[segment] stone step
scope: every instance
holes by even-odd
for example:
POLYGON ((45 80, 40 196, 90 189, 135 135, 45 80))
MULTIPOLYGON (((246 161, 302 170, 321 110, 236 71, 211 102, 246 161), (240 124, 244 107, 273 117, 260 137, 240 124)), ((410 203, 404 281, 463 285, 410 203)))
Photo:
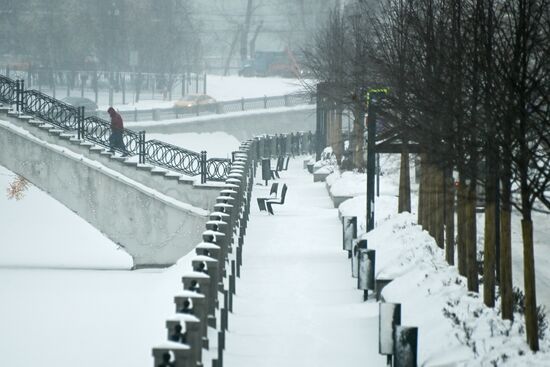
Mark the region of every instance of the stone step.
MULTIPOLYGON (((123 163, 128 163, 127 161, 128 157, 124 157, 112 155, 111 156, 110 158, 116 161, 123 163)), ((128 162, 131 163, 133 162, 128 162)), ((136 164, 137 166, 137 163, 136 164)))
POLYGON ((179 180, 181 177, 181 175, 177 173, 173 172, 169 172, 165 174, 164 177, 171 180, 179 180))
POLYGON ((96 145, 92 145, 89 149, 91 152, 95 152, 100 153, 106 150, 104 149, 106 148, 104 148, 96 145))
MULTIPOLYGON (((123 163, 126 165, 135 167, 137 168, 139 163, 137 162, 136 162, 125 160, 123 163)), ((119 158, 119 157, 113 157, 113 159, 119 158)), ((121 158, 123 157, 120 157, 120 159, 121 158)), ((126 159, 125 157, 124 159, 126 159)))
POLYGON ((44 124, 44 122, 40 120, 29 120, 28 122, 31 126, 35 126, 38 127, 44 124))
POLYGON ((150 165, 145 164, 141 164, 139 162, 136 166, 137 169, 146 171, 150 171, 155 168, 154 167, 150 165))
POLYGON ((49 134, 59 136, 65 131, 61 129, 52 128, 54 129, 48 129, 49 134))
POLYGON ((69 133, 62 133, 58 136, 62 139, 67 140, 72 140, 74 137, 74 135, 69 133))
POLYGON ((166 175, 169 171, 166 170, 161 168, 156 167, 152 169, 151 172, 152 175, 166 175))

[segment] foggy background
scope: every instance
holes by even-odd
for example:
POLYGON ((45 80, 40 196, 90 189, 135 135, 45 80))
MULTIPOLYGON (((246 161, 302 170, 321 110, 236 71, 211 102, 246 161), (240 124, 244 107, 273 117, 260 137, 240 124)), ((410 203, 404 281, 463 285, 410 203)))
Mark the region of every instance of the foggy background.
POLYGON ((283 51, 298 55, 300 50, 324 21, 332 8, 344 2, 339 0, 106 0, 93 1, 72 0, 0 0, 0 66, 10 65, 11 70, 24 69, 77 70, 129 71, 151 73, 174 73, 187 72, 234 73, 252 57, 255 51, 283 51))

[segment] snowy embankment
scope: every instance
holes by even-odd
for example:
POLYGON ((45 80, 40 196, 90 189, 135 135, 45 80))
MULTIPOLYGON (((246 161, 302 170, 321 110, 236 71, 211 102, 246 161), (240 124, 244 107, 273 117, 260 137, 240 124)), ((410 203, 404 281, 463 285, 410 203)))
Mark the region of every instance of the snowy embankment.
MULTIPOLYGON (((446 263, 443 251, 436 244, 434 239, 416 223, 415 215, 408 213, 397 214, 398 170, 398 156, 391 158, 385 157, 380 186, 381 196, 376 198, 376 228, 365 235, 365 218, 364 174, 336 172, 327 178, 327 187, 332 194, 335 189, 339 194, 356 196, 340 205, 340 215, 358 216, 358 230, 361 237, 368 240, 368 247, 376 250, 376 277, 382 279, 394 279, 381 293, 386 302, 400 303, 402 307, 402 325, 419 327, 418 356, 419 365, 430 366, 453 365, 480 366, 547 366, 550 359, 550 341, 548 337, 541 341, 541 351, 533 355, 525 341, 524 316, 516 312, 514 322, 500 319, 499 307, 490 308, 483 305, 482 294, 468 293, 466 279, 458 274, 457 268, 446 263), (364 187, 361 194, 357 196, 360 186, 364 187)), ((413 212, 417 201, 416 188, 413 184, 413 212)), ((522 245, 516 235, 514 239, 515 250, 522 245)), ((544 277, 548 271, 540 268, 539 273, 544 277)), ((548 294, 549 290, 543 287, 542 294, 548 294)))
MULTIPOLYGON (((76 214, 31 184, 20 200, 8 199, 6 190, 17 175, 0 166, 0 300, 0 366, 54 366, 67 367, 77 365, 81 367, 112 366, 129 366, 148 367, 152 364, 151 347, 166 338, 165 321, 174 311, 173 296, 182 290, 181 275, 191 270, 190 259, 194 253, 181 258, 176 265, 166 269, 128 271, 132 266, 132 259, 114 243, 76 214)), ((235 138, 224 133, 206 134, 188 133, 171 137, 171 142, 185 146, 190 142, 224 158, 240 145, 235 138)), ((117 226, 117 217, 112 217, 113 226, 117 226)))

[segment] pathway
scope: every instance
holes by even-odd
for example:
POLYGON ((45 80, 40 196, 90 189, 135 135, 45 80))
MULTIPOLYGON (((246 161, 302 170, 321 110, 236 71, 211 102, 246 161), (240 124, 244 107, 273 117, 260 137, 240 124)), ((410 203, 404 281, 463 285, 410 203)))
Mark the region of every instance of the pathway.
POLYGON ((237 282, 237 294, 234 299, 233 312, 229 318, 229 330, 223 366, 235 367, 348 366, 385 366, 385 358, 378 354, 378 305, 375 301, 362 302, 362 292, 355 288, 355 279, 351 278, 349 261, 345 252, 341 248, 341 224, 323 183, 313 183, 312 176, 302 169, 302 161, 298 159, 290 162, 289 171, 282 171, 280 182, 288 185, 287 203, 283 206, 274 206, 275 216, 270 216, 258 210, 255 197, 264 196, 268 189, 264 186, 255 186, 250 221, 243 251, 243 265, 240 278, 237 282))

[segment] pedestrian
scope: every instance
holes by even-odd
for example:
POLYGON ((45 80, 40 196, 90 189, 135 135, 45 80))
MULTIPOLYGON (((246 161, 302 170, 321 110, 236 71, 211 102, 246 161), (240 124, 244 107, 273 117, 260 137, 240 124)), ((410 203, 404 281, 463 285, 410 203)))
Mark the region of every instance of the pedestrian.
POLYGON ((123 130, 124 130, 122 117, 119 113, 115 111, 113 107, 109 107, 107 111, 109 113, 111 120, 111 134, 109 138, 110 152, 113 153, 115 149, 122 150, 122 157, 128 156, 128 152, 124 143, 123 138, 123 130))

